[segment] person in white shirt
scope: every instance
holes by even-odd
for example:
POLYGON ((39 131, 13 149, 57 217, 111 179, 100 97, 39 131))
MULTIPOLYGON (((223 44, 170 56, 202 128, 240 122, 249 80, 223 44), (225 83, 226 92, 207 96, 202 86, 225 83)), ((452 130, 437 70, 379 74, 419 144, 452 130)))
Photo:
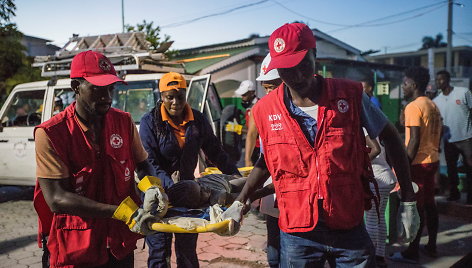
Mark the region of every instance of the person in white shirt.
MULTIPOLYGON (((366 141, 366 145, 371 149, 369 156, 371 160, 373 173, 378 184, 379 195, 379 215, 377 215, 377 212, 374 208, 365 212, 365 217, 366 229, 376 249, 376 261, 377 267, 388 267, 385 260, 386 254, 386 248, 387 228, 385 220, 385 212, 387 205, 387 203, 390 193, 394 188, 397 180, 389 164, 387 163, 385 149, 380 143, 378 138, 372 139, 369 137, 367 131, 363 128, 366 141), (380 215, 380 223, 378 217, 380 215)), ((371 191, 376 192, 375 187, 371 184, 371 191)), ((374 202, 371 206, 375 207, 374 202)))
POLYGON ((458 190, 458 179, 457 162, 460 154, 463 158, 463 162, 466 167, 468 184, 467 195, 467 204, 472 204, 472 113, 472 94, 469 89, 462 87, 454 87, 450 85, 450 74, 446 71, 439 71, 436 75, 436 82, 437 86, 442 92, 433 100, 439 108, 443 120, 443 124, 449 131, 450 135, 449 139, 445 141, 444 149, 450 186, 450 195, 447 201, 455 201, 460 199, 460 194, 458 190))

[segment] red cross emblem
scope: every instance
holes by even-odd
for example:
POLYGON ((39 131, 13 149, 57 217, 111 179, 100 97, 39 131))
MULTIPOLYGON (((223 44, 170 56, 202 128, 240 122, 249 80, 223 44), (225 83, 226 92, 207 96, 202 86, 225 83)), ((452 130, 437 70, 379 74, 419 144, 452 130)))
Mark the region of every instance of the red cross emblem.
POLYGON ((111 64, 104 58, 101 58, 99 61, 99 68, 105 72, 110 72, 111 68, 111 64))
POLYGON ((277 38, 274 42, 274 50, 278 53, 282 52, 285 48, 285 41, 281 38, 277 38))
POLYGON ((267 71, 267 67, 265 64, 262 68, 263 73, 265 74, 267 71))
POLYGON ((457 105, 461 105, 461 100, 459 99, 457 99, 456 102, 457 105))
POLYGON ((348 111, 349 109, 349 105, 347 101, 343 99, 339 100, 338 100, 337 104, 338 110, 342 113, 344 113, 348 111))
POLYGON ((120 135, 116 134, 112 134, 110 137, 110 145, 114 148, 121 148, 123 144, 123 140, 120 135))

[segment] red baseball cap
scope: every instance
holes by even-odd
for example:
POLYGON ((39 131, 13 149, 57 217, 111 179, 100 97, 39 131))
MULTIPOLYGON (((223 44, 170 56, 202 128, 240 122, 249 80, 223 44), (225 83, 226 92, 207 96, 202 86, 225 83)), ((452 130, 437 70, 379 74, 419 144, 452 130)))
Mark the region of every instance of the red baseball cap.
POLYGON ((316 39, 311 29, 306 25, 302 23, 293 23, 289 24, 287 23, 274 31, 269 38, 268 44, 270 51, 271 60, 265 72, 266 73, 273 69, 284 68, 291 68, 299 64, 305 56, 309 49, 316 48, 316 39))
POLYGON ((98 86, 106 86, 118 82, 126 83, 116 75, 116 72, 113 65, 107 57, 100 53, 94 51, 88 50, 90 51, 85 51, 78 54, 73 58, 71 65, 70 74, 70 78, 83 78, 92 84, 98 86))

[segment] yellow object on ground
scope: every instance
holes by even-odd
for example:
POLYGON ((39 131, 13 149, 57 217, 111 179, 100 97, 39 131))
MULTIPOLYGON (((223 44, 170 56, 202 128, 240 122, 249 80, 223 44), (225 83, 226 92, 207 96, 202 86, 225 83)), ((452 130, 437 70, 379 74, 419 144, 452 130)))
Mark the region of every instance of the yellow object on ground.
MULTIPOLYGON (((214 167, 207 167, 204 172, 201 172, 200 175, 202 176, 212 174, 222 174, 222 173, 218 168, 214 167)), ((253 168, 253 166, 249 166, 245 167, 237 168, 243 177, 247 177, 249 175, 253 168)))

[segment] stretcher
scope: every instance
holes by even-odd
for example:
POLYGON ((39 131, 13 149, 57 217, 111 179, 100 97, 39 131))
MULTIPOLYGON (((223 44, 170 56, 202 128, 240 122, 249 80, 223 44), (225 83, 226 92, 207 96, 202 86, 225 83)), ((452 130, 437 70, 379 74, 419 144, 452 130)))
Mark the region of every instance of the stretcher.
POLYGON ((152 226, 152 230, 159 231, 159 232, 176 233, 202 233, 209 232, 222 233, 229 232, 231 228, 230 229, 231 220, 228 219, 221 222, 210 224, 203 226, 199 226, 194 229, 189 230, 187 229, 182 228, 175 225, 163 223, 153 223, 152 226))
MULTIPOLYGON (((151 225, 151 229, 159 232, 174 233, 198 233, 213 232, 225 236, 232 235, 236 234, 239 230, 239 224, 229 219, 223 221, 212 223, 208 220, 200 219, 202 220, 202 224, 193 228, 184 228, 173 224, 157 222, 151 225)), ((201 174, 202 176, 210 174, 223 174, 219 169, 213 167, 209 167, 204 170, 201 174)), ((243 167, 238 169, 242 176, 247 177, 253 168, 252 166, 250 167, 243 167)), ((193 219, 192 217, 179 217, 182 218, 188 218, 193 219)))

